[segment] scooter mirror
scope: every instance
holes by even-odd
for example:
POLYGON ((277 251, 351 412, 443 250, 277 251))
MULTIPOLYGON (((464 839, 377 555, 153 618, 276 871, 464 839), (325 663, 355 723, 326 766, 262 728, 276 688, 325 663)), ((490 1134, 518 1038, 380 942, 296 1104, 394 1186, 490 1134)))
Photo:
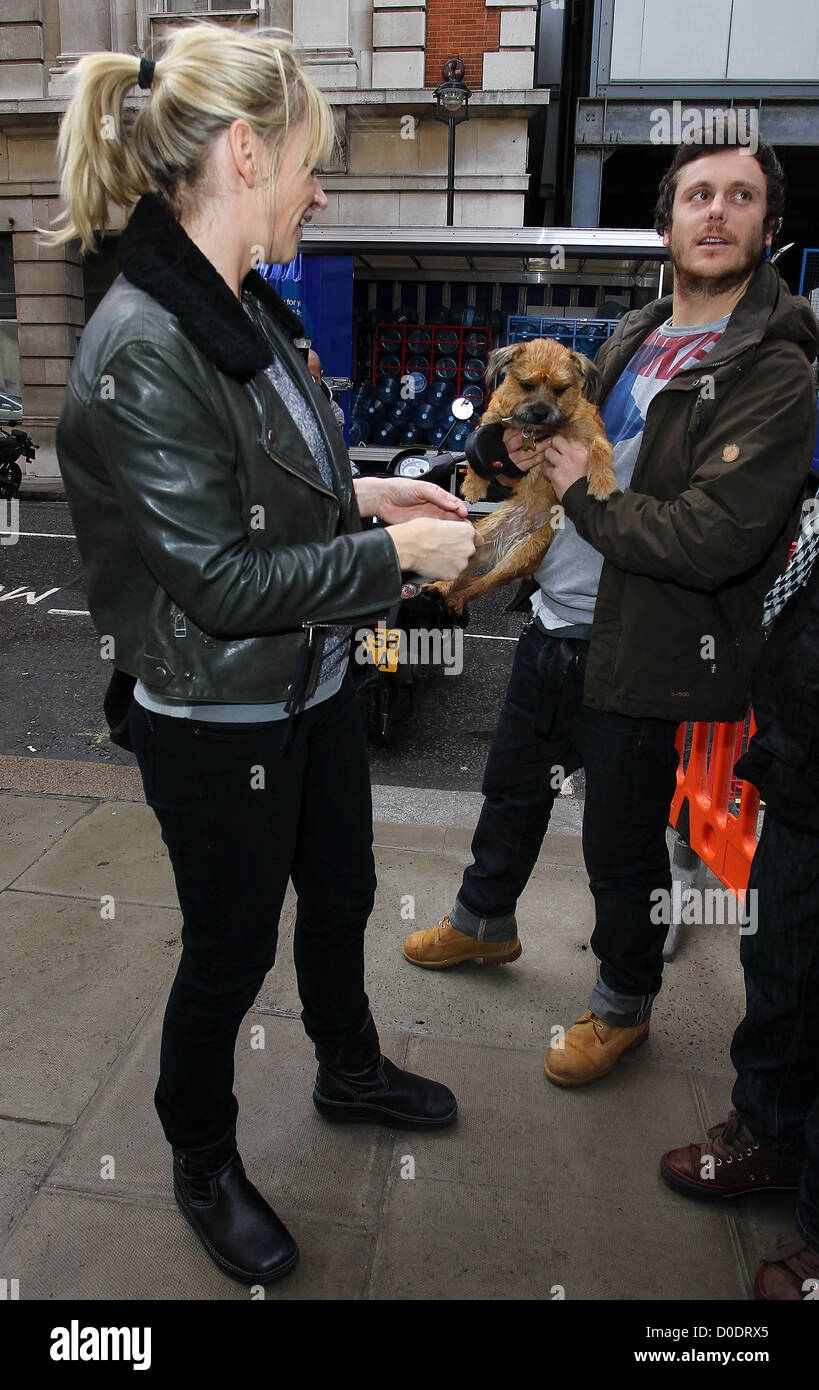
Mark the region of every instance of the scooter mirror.
POLYGON ((459 397, 453 400, 450 408, 453 415, 460 420, 469 420, 474 413, 474 406, 472 401, 465 397, 459 397))

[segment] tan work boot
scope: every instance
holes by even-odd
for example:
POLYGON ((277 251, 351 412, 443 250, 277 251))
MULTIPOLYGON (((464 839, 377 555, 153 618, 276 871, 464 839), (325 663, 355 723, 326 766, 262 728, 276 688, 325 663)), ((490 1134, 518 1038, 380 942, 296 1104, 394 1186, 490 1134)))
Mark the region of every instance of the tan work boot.
POLYGON ((622 1054, 646 1041, 649 1030, 649 1020, 632 1027, 620 1027, 603 1022, 589 1009, 565 1034, 562 1049, 553 1045, 547 1056, 544 1069, 549 1080, 558 1085, 567 1086, 581 1085, 601 1078, 613 1069, 622 1054))
POLYGON ((516 960, 521 954, 521 945, 517 936, 510 940, 497 942, 477 940, 454 927, 448 915, 442 921, 431 928, 410 933, 405 940, 403 952, 405 958, 412 963, 424 967, 438 969, 455 965, 468 961, 478 961, 484 964, 498 965, 516 960))

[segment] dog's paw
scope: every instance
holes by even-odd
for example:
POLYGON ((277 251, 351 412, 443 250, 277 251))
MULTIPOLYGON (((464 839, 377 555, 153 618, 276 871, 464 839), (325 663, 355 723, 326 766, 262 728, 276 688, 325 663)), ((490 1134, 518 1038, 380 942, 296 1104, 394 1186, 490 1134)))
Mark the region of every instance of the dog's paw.
POLYGON ((458 616, 461 616, 465 599, 459 594, 453 593, 456 581, 439 581, 422 586, 421 593, 429 599, 438 601, 446 611, 458 616))
POLYGON ((612 465, 613 457, 611 446, 608 441, 599 439, 591 443, 588 476, 588 490, 590 495, 601 501, 607 500, 618 488, 612 465))
POLYGON ((485 498, 489 485, 489 480, 480 477, 471 467, 467 468, 465 476, 460 488, 462 497, 468 502, 475 503, 485 498))
POLYGON ((615 478, 610 474, 594 478, 590 472, 589 476, 588 491, 590 495, 598 500, 605 501, 619 489, 615 478))

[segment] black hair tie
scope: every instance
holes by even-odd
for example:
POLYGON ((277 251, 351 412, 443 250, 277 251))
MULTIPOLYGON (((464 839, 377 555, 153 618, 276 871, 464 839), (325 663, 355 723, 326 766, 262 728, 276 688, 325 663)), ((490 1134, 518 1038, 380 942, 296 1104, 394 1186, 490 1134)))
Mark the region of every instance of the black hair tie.
POLYGON ((138 76, 138 87, 145 89, 149 89, 153 82, 155 67, 155 62, 144 58, 141 59, 138 76))

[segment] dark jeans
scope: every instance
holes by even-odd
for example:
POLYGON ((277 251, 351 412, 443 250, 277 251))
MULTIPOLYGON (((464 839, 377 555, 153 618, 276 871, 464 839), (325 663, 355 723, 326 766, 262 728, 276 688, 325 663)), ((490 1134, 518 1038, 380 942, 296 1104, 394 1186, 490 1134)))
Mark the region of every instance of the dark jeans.
POLYGON ((280 753, 287 721, 229 725, 168 717, 132 705, 129 726, 148 801, 157 816, 172 864, 183 918, 182 954, 165 1013, 156 1106, 167 1140, 176 1147, 195 1147, 217 1141, 235 1120, 238 1107, 233 1093, 234 1049, 239 1027, 275 960, 279 917, 289 877, 298 895, 294 953, 305 1031, 314 1042, 334 1047, 358 1032, 369 1014, 364 986, 363 937, 375 894, 370 779, 359 707, 349 674, 337 695, 300 715, 288 756, 280 753))
POLYGON ((662 951, 666 928, 651 921, 652 890, 670 890, 671 878, 666 833, 678 759, 674 744, 677 724, 654 718, 634 718, 588 708, 581 702, 588 643, 547 636, 535 624, 523 632, 487 764, 482 788, 485 800, 472 843, 473 865, 467 869, 451 917, 455 926, 483 940, 505 940, 516 935, 515 907, 536 862, 562 780, 582 766, 587 774, 582 846, 597 914, 591 946, 600 963, 600 974, 590 1007, 606 1021, 628 1027, 646 1018, 662 978, 662 951))
POLYGON ((734 1036, 730 1055, 737 1072, 732 1101, 756 1139, 804 1163, 796 1214, 796 1228, 812 1248, 819 1250, 819 834, 788 827, 767 811, 749 877, 749 891, 756 891, 757 933, 742 936, 740 953, 745 975, 746 1015, 734 1036))

